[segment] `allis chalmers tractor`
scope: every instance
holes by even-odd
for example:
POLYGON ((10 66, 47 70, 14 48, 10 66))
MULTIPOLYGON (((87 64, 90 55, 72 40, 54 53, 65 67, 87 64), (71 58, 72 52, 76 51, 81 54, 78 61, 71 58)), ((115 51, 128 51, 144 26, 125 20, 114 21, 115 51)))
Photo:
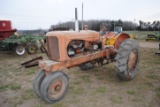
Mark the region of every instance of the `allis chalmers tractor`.
POLYGON ((66 93, 67 89, 69 85, 69 79, 67 75, 63 72, 61 71, 65 68, 69 68, 77 66, 79 66, 80 69, 84 70, 92 68, 94 64, 99 63, 97 64, 103 65, 107 64, 110 62, 115 62, 115 66, 117 73, 118 77, 122 80, 130 80, 134 78, 136 76, 140 59, 139 52, 139 45, 137 41, 133 39, 131 39, 129 35, 125 33, 121 33, 117 36, 115 41, 113 45, 108 45, 104 43, 110 39, 109 36, 105 36, 105 38, 101 39, 101 37, 98 32, 89 30, 86 30, 82 31, 78 31, 80 32, 72 31, 55 31, 49 32, 46 34, 47 46, 47 51, 48 59, 40 61, 39 64, 40 69, 36 76, 35 77, 33 84, 34 91, 36 95, 40 97, 45 101, 49 103, 53 103, 58 101, 63 98, 66 93))

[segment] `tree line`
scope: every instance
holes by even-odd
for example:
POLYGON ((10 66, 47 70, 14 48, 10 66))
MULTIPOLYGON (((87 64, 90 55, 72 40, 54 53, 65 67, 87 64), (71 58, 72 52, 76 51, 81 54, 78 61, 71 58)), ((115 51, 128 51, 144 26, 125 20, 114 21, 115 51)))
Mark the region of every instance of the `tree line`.
MULTIPOLYGON (((100 31, 100 27, 101 25, 106 26, 109 31, 113 31, 115 26, 122 26, 123 30, 126 31, 138 30, 143 31, 159 31, 160 29, 160 21, 154 21, 153 23, 149 22, 145 22, 140 20, 139 22, 139 26, 138 24, 131 21, 123 21, 120 19, 118 20, 85 20, 83 21, 83 25, 88 25, 89 29, 91 30, 100 31)), ((59 30, 73 30, 75 29, 75 25, 74 23, 76 22, 72 21, 69 21, 65 22, 60 22, 54 25, 51 25, 50 29, 49 29, 50 31, 59 30)), ((82 27, 82 21, 79 21, 79 28, 81 31, 82 27)))
POLYGON ((160 21, 153 21, 153 23, 149 22, 145 22, 140 20, 139 23, 139 25, 137 29, 144 31, 160 31, 160 21))

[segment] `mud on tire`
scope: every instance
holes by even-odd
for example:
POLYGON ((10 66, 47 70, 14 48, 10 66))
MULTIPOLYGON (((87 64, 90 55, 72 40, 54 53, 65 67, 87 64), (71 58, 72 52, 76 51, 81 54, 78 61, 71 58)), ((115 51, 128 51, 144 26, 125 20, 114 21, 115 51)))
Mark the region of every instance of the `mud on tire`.
POLYGON ((115 65, 117 73, 117 77, 118 76, 120 80, 129 80, 133 79, 136 75, 137 73, 140 60, 139 44, 138 43, 136 40, 130 38, 125 40, 124 40, 120 46, 118 50, 117 54, 115 58, 116 61, 115 65))

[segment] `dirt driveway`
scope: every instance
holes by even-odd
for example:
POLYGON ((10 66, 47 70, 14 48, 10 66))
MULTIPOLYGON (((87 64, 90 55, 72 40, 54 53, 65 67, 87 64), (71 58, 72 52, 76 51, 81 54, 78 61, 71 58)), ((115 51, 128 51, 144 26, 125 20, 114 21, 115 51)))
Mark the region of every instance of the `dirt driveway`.
POLYGON ((159 49, 159 44, 160 42, 155 42, 151 41, 145 42, 147 41, 141 41, 140 43, 139 41, 140 47, 147 48, 154 48, 159 49))

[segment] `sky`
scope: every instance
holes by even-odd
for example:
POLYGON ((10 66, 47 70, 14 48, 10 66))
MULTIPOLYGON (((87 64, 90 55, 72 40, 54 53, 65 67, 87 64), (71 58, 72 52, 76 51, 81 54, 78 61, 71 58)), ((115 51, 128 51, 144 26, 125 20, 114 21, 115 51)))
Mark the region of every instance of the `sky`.
POLYGON ((83 11, 83 18, 84 20, 88 20, 92 19, 99 20, 103 19, 110 20, 118 20, 120 19, 124 21, 134 21, 138 24, 139 20, 152 22, 155 21, 160 21, 160 0, 0 0, 0 20, 11 20, 12 22, 12 27, 20 30, 45 29, 49 29, 51 25, 52 25, 63 22, 70 21, 74 21, 75 17, 75 8, 79 9, 78 10, 78 20, 82 20, 82 1, 84 6, 83 11))

